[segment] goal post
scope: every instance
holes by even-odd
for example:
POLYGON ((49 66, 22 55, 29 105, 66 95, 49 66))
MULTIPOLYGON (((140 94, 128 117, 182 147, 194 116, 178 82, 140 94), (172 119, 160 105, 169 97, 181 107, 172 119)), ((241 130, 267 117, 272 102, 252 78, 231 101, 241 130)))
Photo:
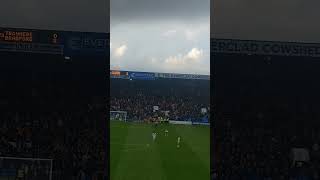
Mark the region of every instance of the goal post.
POLYGON ((110 120, 115 121, 127 121, 127 112, 125 111, 110 111, 110 120))
POLYGON ((18 179, 31 180, 52 180, 53 163, 53 159, 28 158, 10 157, 0 157, 0 180, 14 180, 18 179))

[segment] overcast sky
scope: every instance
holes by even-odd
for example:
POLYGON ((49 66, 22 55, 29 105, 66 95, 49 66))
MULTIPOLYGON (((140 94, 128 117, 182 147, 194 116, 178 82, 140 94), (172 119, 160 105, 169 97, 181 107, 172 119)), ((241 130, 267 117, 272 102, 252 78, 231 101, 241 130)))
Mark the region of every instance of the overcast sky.
POLYGON ((213 0, 212 3, 213 9, 211 18, 212 30, 211 37, 218 38, 230 38, 241 39, 260 40, 283 41, 315 42, 320 43, 320 23, 318 22, 320 15, 320 0, 266 0, 261 1, 253 0, 213 0))
POLYGON ((111 0, 110 4, 111 38, 111 69, 142 71, 180 73, 203 74, 210 74, 210 43, 209 39, 210 33, 210 0, 138 0, 111 0))
POLYGON ((1 0, 0 11, 0 26, 3 27, 29 28, 34 29, 64 30, 71 31, 103 32, 109 32, 109 7, 110 5, 109 0, 1 0))

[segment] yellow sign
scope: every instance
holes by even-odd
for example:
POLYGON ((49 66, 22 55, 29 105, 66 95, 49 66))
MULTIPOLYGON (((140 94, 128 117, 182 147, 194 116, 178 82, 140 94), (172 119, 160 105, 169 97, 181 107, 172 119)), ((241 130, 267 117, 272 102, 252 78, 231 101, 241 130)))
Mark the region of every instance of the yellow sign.
POLYGON ((116 76, 120 76, 121 72, 120 74, 120 71, 111 71, 111 75, 116 76))

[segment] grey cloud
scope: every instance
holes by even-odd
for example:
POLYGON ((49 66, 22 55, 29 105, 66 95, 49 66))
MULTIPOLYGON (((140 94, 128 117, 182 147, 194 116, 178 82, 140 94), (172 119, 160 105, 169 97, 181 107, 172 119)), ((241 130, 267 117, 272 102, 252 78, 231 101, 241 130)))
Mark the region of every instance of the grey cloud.
POLYGON ((257 40, 288 41, 313 42, 320 42, 320 36, 318 32, 320 31, 320 24, 316 22, 319 16, 320 18, 320 13, 317 8, 320 7, 320 1, 310 0, 284 0, 280 1, 276 0, 263 1, 245 0, 215 0, 211 7, 212 8, 211 21, 211 37, 218 38, 252 39, 257 40))
POLYGON ((120 23, 118 22, 124 23, 133 20, 146 20, 155 21, 153 20, 174 19, 183 20, 185 19, 190 20, 203 17, 203 16, 210 17, 210 11, 209 0, 111 0, 111 23, 120 23))
POLYGON ((128 47, 126 53, 120 57, 115 57, 111 50, 111 62, 110 60, 111 69, 116 69, 138 71, 167 72, 184 73, 209 74, 209 66, 210 62, 209 53, 209 33, 210 0, 132 0, 111 0, 111 10, 110 14, 111 22, 111 36, 112 48, 117 48, 124 44, 128 47), (192 48, 197 48, 203 50, 204 56, 196 62, 188 61, 183 58, 192 48), (163 36, 168 31, 175 31, 170 37, 163 36), (187 39, 187 35, 192 36, 187 39))
POLYGON ((210 51, 209 44, 209 30, 202 31, 197 37, 197 42, 186 40, 183 33, 185 24, 179 24, 178 26, 177 33, 170 38, 161 36, 163 30, 170 29, 170 26, 162 25, 158 31, 156 25, 153 26, 149 24, 148 26, 144 27, 143 32, 139 26, 124 24, 115 28, 112 28, 111 35, 112 48, 113 50, 125 44, 128 48, 124 56, 120 58, 115 58, 111 52, 111 69, 118 67, 123 70, 143 71, 164 72, 194 73, 199 74, 208 74, 210 61, 209 52, 210 51), (167 58, 179 56, 181 54, 183 56, 187 54, 192 48, 197 48, 204 51, 203 57, 200 62, 196 64, 176 65, 168 66, 164 62, 167 58), (158 61, 152 62, 153 57, 158 61), (126 30, 130 28, 130 32, 126 30))
POLYGON ((54 0, 55 1, 47 0, 30 0, 26 1, 22 0, 2 0, 0 8, 0 27, 7 27, 29 28, 40 29, 48 29, 61 30, 78 31, 101 32, 109 32, 109 7, 110 5, 109 0, 54 0))

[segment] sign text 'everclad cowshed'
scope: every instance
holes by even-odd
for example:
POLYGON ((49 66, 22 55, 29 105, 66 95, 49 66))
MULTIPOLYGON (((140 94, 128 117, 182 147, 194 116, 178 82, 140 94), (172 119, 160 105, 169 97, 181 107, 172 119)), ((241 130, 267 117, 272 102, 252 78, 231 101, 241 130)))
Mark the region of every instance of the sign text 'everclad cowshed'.
POLYGON ((265 55, 269 55, 292 56, 303 56, 316 57, 320 57, 320 44, 310 43, 303 43, 281 42, 273 42, 261 41, 239 40, 215 39, 211 39, 211 53, 237 53, 246 54, 265 55))

